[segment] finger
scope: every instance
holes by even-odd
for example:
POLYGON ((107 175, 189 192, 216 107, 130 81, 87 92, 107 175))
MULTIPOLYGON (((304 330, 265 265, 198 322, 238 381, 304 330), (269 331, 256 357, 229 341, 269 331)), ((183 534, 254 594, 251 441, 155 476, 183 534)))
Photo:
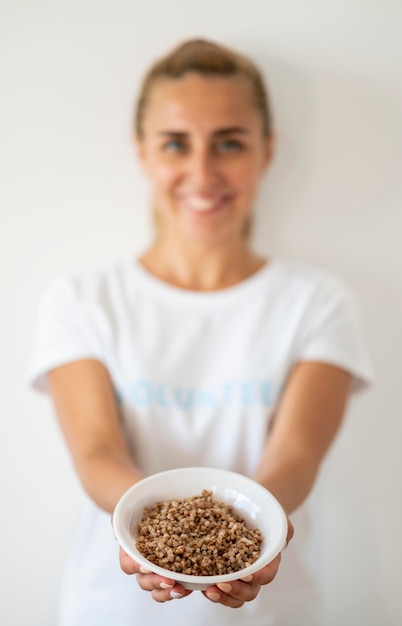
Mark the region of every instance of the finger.
POLYGON ((288 530, 286 540, 286 546, 284 547, 288 547, 287 546, 293 537, 294 535, 294 527, 292 523, 288 517, 288 530))
POLYGON ((211 601, 231 608, 239 608, 244 605, 244 600, 239 599, 229 595, 227 593, 223 592, 216 586, 211 586, 206 590, 202 592, 205 597, 211 601))
POLYGON ((152 576, 165 582, 170 584, 169 585, 171 588, 175 582, 174 580, 159 576, 146 568, 135 561, 120 548, 119 558, 121 567, 124 572, 128 574, 144 575, 148 576, 152 574, 152 576))
POLYGON ((242 603, 251 601, 255 599, 258 594, 260 589, 260 585, 254 582, 249 583, 243 582, 239 580, 235 580, 228 583, 221 583, 217 585, 218 590, 229 596, 242 602, 242 603))
POLYGON ((271 583, 274 579, 277 574, 281 560, 281 554, 278 554, 276 558, 260 570, 259 570, 252 575, 252 582, 261 585, 265 585, 271 583))
POLYGON ((121 569, 127 574, 135 574, 140 587, 144 590, 149 591, 156 589, 171 589, 175 586, 175 581, 166 577, 162 577, 148 570, 136 562, 121 549, 119 554, 121 569))
POLYGON ((136 574, 140 572, 140 568, 139 564, 134 561, 130 556, 126 554, 122 548, 120 548, 119 553, 120 568, 127 574, 136 574))
POLYGON ((175 599, 179 599, 185 597, 193 592, 190 590, 186 590, 179 585, 175 585, 172 589, 154 589, 151 593, 153 599, 157 602, 163 603, 175 599))
POLYGON ((172 579, 166 578, 153 573, 146 574, 138 573, 136 576, 137 581, 141 588, 146 591, 152 591, 161 589, 164 590, 172 590, 175 585, 175 581, 172 579))

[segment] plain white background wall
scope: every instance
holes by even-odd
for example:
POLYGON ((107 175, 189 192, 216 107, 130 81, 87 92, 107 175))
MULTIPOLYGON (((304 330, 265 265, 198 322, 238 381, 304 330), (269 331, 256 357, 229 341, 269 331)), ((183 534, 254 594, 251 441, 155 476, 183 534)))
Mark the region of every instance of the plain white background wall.
POLYGON ((402 85, 402 9, 399 0, 203 0, 199 2, 180 0, 60 0, 0 0, 1 265, 1 504, 0 623, 9 626, 54 626, 61 571, 83 495, 47 399, 31 392, 25 382, 37 304, 45 285, 56 274, 138 254, 150 238, 146 185, 136 164, 130 138, 131 111, 139 80, 149 63, 181 38, 200 35, 214 38, 249 53, 265 71, 271 92, 278 138, 277 157, 263 189, 258 205, 255 244, 262 252, 294 256, 322 264, 342 275, 357 293, 377 376, 377 385, 351 405, 345 424, 324 466, 311 502, 316 512, 311 559, 324 596, 323 626, 395 626, 402 621, 400 584, 401 444, 402 439, 400 373, 402 301, 401 253, 402 85))

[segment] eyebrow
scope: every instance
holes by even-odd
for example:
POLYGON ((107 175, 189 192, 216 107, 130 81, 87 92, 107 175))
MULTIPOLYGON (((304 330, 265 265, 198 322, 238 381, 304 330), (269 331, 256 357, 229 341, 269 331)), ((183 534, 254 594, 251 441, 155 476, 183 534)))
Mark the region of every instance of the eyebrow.
MULTIPOLYGON (((245 135, 250 134, 250 131, 246 128, 238 126, 234 126, 232 127, 227 127, 215 130, 212 134, 213 137, 220 137, 233 134, 241 134, 245 135)), ((178 138, 186 138, 189 133, 181 131, 165 130, 158 133, 161 136, 166 136, 178 138)))

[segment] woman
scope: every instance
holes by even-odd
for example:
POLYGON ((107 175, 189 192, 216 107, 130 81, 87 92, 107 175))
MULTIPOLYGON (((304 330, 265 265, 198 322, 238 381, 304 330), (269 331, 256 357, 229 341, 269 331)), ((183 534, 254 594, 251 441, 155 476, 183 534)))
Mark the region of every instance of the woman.
POLYGON ((125 553, 120 554, 121 571, 118 567, 117 545, 111 539, 110 516, 123 491, 148 474, 179 466, 205 465, 226 468, 249 475, 275 494, 289 515, 301 506, 311 489, 321 463, 340 426, 350 390, 361 386, 372 377, 353 297, 339 279, 318 268, 298 262, 262 258, 251 249, 248 238, 257 188, 273 157, 273 132, 264 84, 256 67, 240 54, 206 41, 194 40, 180 46, 153 66, 143 82, 135 117, 135 132, 139 158, 152 185, 156 240, 139 260, 74 277, 60 277, 49 287, 41 306, 30 378, 37 389, 49 390, 79 477, 90 499, 66 573, 60 625, 65 626, 129 626, 137 620, 142 624, 194 624, 313 625, 314 593, 302 563, 297 539, 290 544, 277 577, 280 557, 248 580, 189 594, 173 580, 142 571, 125 553), (127 574, 136 574, 137 584, 127 574))

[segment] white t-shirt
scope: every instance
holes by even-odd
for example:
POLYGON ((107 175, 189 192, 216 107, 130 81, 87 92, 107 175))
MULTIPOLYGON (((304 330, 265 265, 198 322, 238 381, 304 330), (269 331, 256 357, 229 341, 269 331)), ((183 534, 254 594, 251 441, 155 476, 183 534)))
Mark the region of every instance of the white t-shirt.
MULTIPOLYGON (((214 466, 252 475, 261 455, 271 419, 292 366, 299 360, 321 361, 333 364, 353 373, 353 389, 359 389, 372 380, 372 372, 353 295, 336 276, 306 263, 274 259, 253 276, 232 287, 214 292, 185 291, 167 284, 147 272, 139 263, 131 262, 75 276, 57 278, 47 290, 41 303, 29 378, 36 389, 47 391, 47 371, 64 363, 90 357, 101 361, 111 374, 127 437, 135 461, 145 475, 181 466, 214 466)), ((283 559, 278 576, 272 584, 263 588, 256 600, 235 611, 209 602, 198 591, 185 598, 160 605, 137 586, 134 578, 124 575, 119 568, 117 546, 112 535, 110 516, 88 501, 66 571, 60 626, 130 626, 137 622, 144 626, 187 626, 223 626, 247 623, 251 626, 311 626, 315 623, 310 611, 315 593, 302 562, 303 540, 300 524, 295 521, 297 532, 283 559)))

